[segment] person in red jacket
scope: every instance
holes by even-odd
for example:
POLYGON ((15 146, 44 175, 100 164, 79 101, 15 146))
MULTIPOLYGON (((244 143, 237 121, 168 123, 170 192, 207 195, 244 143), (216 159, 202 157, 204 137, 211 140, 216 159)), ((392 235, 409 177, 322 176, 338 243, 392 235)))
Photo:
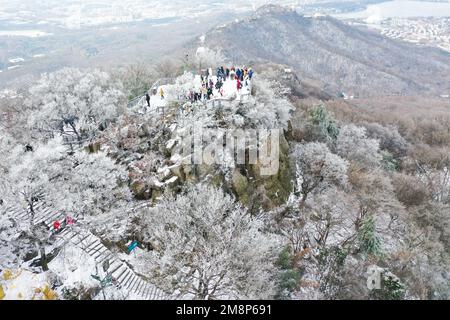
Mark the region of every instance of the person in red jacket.
POLYGON ((56 220, 56 221, 53 222, 53 228, 55 232, 59 230, 60 226, 60 222, 56 220))
POLYGON ((237 80, 237 90, 239 91, 241 88, 241 82, 238 78, 237 80))

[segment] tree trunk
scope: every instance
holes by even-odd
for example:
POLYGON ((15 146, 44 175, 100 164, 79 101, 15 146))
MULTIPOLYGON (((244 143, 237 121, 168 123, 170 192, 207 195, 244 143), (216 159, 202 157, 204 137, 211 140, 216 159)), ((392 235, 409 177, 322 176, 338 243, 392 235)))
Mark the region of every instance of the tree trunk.
POLYGON ((304 192, 306 193, 302 193, 302 197, 300 201, 299 208, 301 210, 303 210, 305 206, 308 194, 309 193, 304 192))
POLYGON ((35 213, 34 208, 34 201, 32 198, 30 202, 29 200, 29 206, 30 222, 30 223, 33 228, 34 222, 35 213))
POLYGON ((76 128, 75 124, 72 121, 69 123, 73 130, 73 131, 77 137, 78 142, 81 142, 81 137, 76 128))
POLYGON ((47 259, 45 251, 45 248, 41 241, 37 241, 36 244, 39 249, 41 262, 41 266, 44 272, 49 270, 47 263, 47 259))

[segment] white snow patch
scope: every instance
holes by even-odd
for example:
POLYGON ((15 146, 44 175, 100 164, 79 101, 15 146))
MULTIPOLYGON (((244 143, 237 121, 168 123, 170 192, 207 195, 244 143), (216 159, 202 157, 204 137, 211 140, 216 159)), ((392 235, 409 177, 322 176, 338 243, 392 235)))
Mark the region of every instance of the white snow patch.
POLYGON ((2 288, 5 295, 4 300, 30 300, 38 298, 42 298, 42 294, 39 294, 38 289, 42 290, 45 287, 49 285, 47 281, 47 277, 45 273, 36 274, 24 269, 20 269, 16 270, 11 270, 12 274, 12 277, 7 279, 5 276, 5 269, 0 276, 0 285, 2 288))
POLYGON ((88 286, 94 286, 98 284, 98 282, 90 276, 96 273, 95 267, 96 265, 94 258, 89 255, 78 247, 67 245, 61 251, 56 258, 51 261, 48 265, 50 270, 56 273, 62 280, 65 287, 72 287, 81 284, 88 286))
POLYGON ((23 58, 19 57, 17 58, 15 58, 9 59, 10 64, 11 63, 15 63, 24 62, 25 60, 23 58))
POLYGON ((169 179, 165 182, 166 186, 168 184, 170 184, 178 180, 178 178, 179 177, 175 176, 169 179))

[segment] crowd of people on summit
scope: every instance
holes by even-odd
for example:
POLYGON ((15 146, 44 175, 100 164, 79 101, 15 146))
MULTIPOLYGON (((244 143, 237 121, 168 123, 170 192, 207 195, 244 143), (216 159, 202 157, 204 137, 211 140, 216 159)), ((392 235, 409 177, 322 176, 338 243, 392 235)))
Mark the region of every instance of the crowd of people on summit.
POLYGON ((201 79, 201 88, 191 88, 187 95, 188 100, 192 102, 210 100, 215 95, 222 97, 226 94, 224 88, 225 81, 235 81, 236 91, 239 92, 244 87, 248 87, 249 84, 253 76, 253 69, 245 67, 241 68, 231 67, 232 68, 217 67, 215 77, 211 68, 208 69, 200 75, 201 79))
MULTIPOLYGON (((185 95, 186 100, 192 103, 210 100, 213 98, 222 97, 228 97, 234 93, 240 93, 244 88, 248 89, 254 74, 252 68, 245 67, 237 68, 233 66, 229 68, 221 66, 216 69, 216 73, 214 75, 212 68, 204 70, 198 76, 200 81, 196 81, 193 86, 185 95)), ((159 96, 160 100, 165 100, 165 93, 162 86, 154 91, 153 95, 159 96)), ((150 107, 150 96, 148 92, 145 97, 148 107, 150 107)))

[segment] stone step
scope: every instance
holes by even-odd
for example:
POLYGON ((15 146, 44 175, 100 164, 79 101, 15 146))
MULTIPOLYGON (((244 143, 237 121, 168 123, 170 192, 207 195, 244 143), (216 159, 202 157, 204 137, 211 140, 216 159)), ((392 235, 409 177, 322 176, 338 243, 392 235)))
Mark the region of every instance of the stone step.
POLYGON ((90 237, 83 241, 81 244, 82 249, 87 253, 90 250, 99 244, 100 244, 100 241, 95 236, 91 235, 90 236, 90 237))
POLYGON ((82 246, 82 242, 91 237, 91 234, 83 235, 79 234, 79 238, 74 241, 74 244, 78 246, 82 246))
POLYGON ((112 257, 112 253, 105 247, 103 248, 106 250, 100 251, 94 256, 93 256, 96 261, 97 262, 102 263, 106 260, 110 260, 112 257))
POLYGON ((114 270, 114 274, 113 272, 112 275, 119 283, 119 279, 123 276, 124 276, 124 274, 127 270, 126 266, 123 265, 125 264, 121 264, 119 268, 115 271, 114 270))
POLYGON ((35 216, 34 223, 35 225, 39 224, 43 222, 46 224, 48 223, 49 217, 50 216, 56 215, 57 213, 52 211, 50 208, 46 208, 45 211, 42 211, 36 214, 35 216))
POLYGON ((86 249, 86 253, 87 253, 92 256, 99 250, 103 248, 104 248, 103 244, 101 243, 99 239, 95 239, 94 242, 89 245, 86 249))
MULTIPOLYGON (((115 255, 102 243, 100 238, 85 230, 74 229, 66 226, 56 234, 57 236, 54 246, 59 247, 69 243, 79 247, 89 255, 94 258, 97 263, 101 264, 108 259, 110 262, 109 274, 116 279, 120 287, 124 288, 147 300, 154 299, 161 299, 163 295, 155 286, 148 282, 138 275, 123 262, 115 257, 115 255)), ((65 216, 62 212, 51 207, 40 201, 34 207, 36 213, 34 221, 34 225, 44 222, 50 229, 56 220, 63 222, 65 216)), ((23 207, 18 204, 15 204, 1 210, 17 221, 28 219, 29 215, 29 211, 27 211, 27 206, 23 207)))
POLYGON ((51 218, 53 219, 47 220, 46 219, 46 224, 48 228, 51 228, 53 226, 53 222, 55 221, 59 221, 61 223, 64 219, 64 214, 60 213, 59 214, 53 217, 51 218))
POLYGON ((143 280, 138 275, 138 279, 136 283, 132 288, 132 289, 135 293, 139 295, 139 287, 143 286, 142 285, 143 280))
POLYGON ((132 282, 131 280, 127 287, 130 291, 133 291, 133 289, 138 281, 139 281, 139 277, 137 277, 134 273, 133 275, 132 282))
POLYGON ((117 281, 121 284, 122 284, 125 278, 129 276, 130 272, 129 268, 127 267, 125 267, 125 269, 117 279, 117 281))
POLYGON ((142 289, 145 285, 145 281, 144 281, 141 279, 140 278, 138 285, 134 288, 136 289, 134 289, 137 294, 140 295, 141 295, 141 291, 142 289))
POLYGON ((156 287, 152 285, 150 285, 149 296, 148 294, 149 298, 149 299, 153 300, 154 299, 155 291, 156 287))
POLYGON ((110 266, 109 271, 111 274, 112 276, 118 269, 119 271, 119 269, 123 264, 119 262, 116 260, 114 260, 114 261, 110 263, 110 266))
POLYGON ((105 246, 101 244, 101 247, 97 249, 96 250, 89 253, 94 259, 98 258, 99 257, 106 252, 108 253, 109 251, 105 246))
POLYGON ((128 276, 124 278, 121 282, 122 283, 124 288, 128 288, 128 287, 130 283, 130 281, 132 281, 134 277, 134 273, 129 270, 128 276))

